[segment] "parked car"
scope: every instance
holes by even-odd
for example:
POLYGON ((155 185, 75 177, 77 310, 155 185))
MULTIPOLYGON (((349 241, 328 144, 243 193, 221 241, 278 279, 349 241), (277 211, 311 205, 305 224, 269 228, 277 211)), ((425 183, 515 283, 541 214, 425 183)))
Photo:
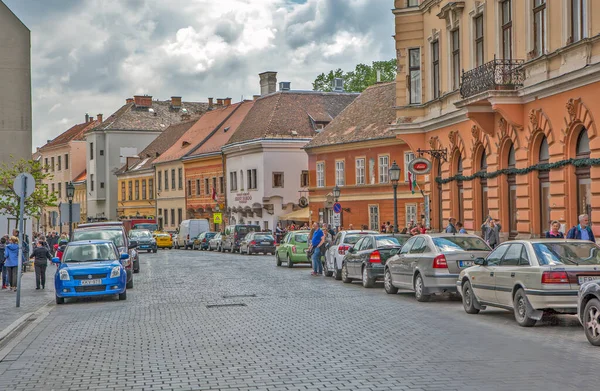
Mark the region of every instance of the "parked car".
POLYGON ((291 269, 295 263, 311 263, 306 254, 309 246, 308 239, 309 230, 299 230, 297 231, 290 231, 284 236, 276 250, 275 257, 277 266, 281 266, 283 261, 287 261, 287 266, 291 269))
POLYGON ((123 226, 121 222, 99 222, 93 223, 80 224, 73 232, 73 241, 90 240, 111 240, 117 246, 119 253, 128 253, 129 256, 125 262, 125 267, 127 275, 127 289, 133 289, 133 272, 140 272, 139 261, 137 250, 137 241, 130 242, 123 226))
POLYGON ((182 247, 187 250, 193 248, 193 239, 202 232, 206 232, 210 230, 209 223, 207 219, 191 219, 187 220, 183 220, 180 224, 177 237, 175 241, 175 247, 178 249, 182 247))
POLYGON ((202 233, 196 236, 193 241, 192 249, 195 250, 208 250, 209 248, 209 240, 217 234, 216 232, 202 232, 202 233))
POLYGON ((342 282, 349 283, 356 279, 361 280, 364 288, 372 288, 377 280, 384 278, 384 268, 388 259, 398 253, 402 247, 399 239, 391 234, 368 234, 362 236, 347 252, 342 262, 342 282))
POLYGON ((261 230, 259 225, 254 225, 238 224, 236 225, 230 225, 226 226, 223 235, 222 233, 221 247, 223 251, 227 251, 234 252, 239 251, 240 247, 240 241, 250 232, 257 232, 261 230))
POLYGON ((172 238, 170 234, 165 232, 158 232, 160 233, 155 233, 154 236, 156 240, 157 248, 169 249, 173 249, 173 242, 172 238))
POLYGON ((209 250, 212 251, 222 251, 221 248, 221 244, 222 234, 220 233, 216 233, 216 235, 212 237, 209 241, 209 250))
POLYGON ((240 253, 245 253, 248 255, 259 253, 269 254, 274 255, 276 249, 274 236, 269 232, 249 232, 240 242, 240 253))
POLYGON ((579 290, 577 309, 578 311, 578 317, 584 328, 584 333, 591 345, 600 346, 600 279, 598 279, 582 283, 579 290))
POLYGON ((323 269, 326 276, 332 276, 337 280, 341 280, 342 261, 348 250, 354 246, 359 239, 368 234, 377 234, 377 231, 345 230, 337 233, 333 240, 333 243, 325 253, 325 260, 323 265, 323 269))
POLYGON ((118 295, 119 300, 126 300, 127 273, 124 266, 130 255, 126 252, 120 254, 118 249, 111 240, 85 240, 70 242, 66 247, 61 260, 53 257, 52 262, 59 265, 55 274, 55 295, 57 304, 64 304, 65 298, 109 295, 118 295))
POLYGON ((157 246, 155 238, 152 236, 151 232, 145 229, 138 229, 129 231, 129 241, 137 241, 138 247, 137 245, 138 255, 140 250, 147 250, 148 253, 152 252, 157 253, 157 246))
POLYGON ((578 293, 580 286, 589 281, 600 279, 600 247, 590 241, 543 239, 510 241, 501 244, 485 258, 477 258, 474 266, 462 271, 456 285, 462 294, 464 310, 470 314, 475 314, 489 306, 512 310, 518 324, 525 327, 533 326, 545 313, 577 314, 578 293))
POLYGON ((421 302, 429 300, 432 294, 447 293, 456 293, 457 289, 455 282, 461 270, 474 265, 475 258, 487 256, 491 249, 479 236, 468 234, 442 234, 425 234, 414 236, 404 244, 399 254, 389 259, 385 267, 384 287, 388 294, 395 294, 400 289, 407 289, 414 290, 416 299, 421 302))

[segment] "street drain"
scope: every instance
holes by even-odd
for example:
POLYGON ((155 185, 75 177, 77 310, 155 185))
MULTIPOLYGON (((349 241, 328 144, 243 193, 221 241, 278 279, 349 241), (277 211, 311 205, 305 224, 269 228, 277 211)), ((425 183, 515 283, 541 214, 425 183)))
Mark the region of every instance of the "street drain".
POLYGON ((244 307, 247 305, 243 303, 229 303, 227 304, 212 304, 206 305, 206 308, 229 307, 244 307))
POLYGON ((226 299, 231 298, 238 298, 253 297, 257 297, 257 295, 255 294, 242 294, 238 295, 223 295, 222 297, 226 299))

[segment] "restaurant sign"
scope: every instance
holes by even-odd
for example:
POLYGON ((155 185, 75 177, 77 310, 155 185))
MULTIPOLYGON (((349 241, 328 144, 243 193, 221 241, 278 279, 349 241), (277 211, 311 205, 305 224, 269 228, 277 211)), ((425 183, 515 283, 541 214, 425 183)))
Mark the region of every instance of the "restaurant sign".
POLYGON ((252 197, 249 192, 239 192, 241 193, 237 193, 234 199, 235 201, 243 204, 244 203, 248 203, 246 202, 252 201, 252 197))

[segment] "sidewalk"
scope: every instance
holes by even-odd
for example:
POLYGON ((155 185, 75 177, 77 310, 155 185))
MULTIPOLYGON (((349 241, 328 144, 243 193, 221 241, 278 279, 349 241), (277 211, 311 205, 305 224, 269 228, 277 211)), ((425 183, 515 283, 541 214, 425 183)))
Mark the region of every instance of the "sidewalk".
POLYGON ((42 290, 35 290, 35 273, 32 267, 28 267, 27 272, 23 274, 21 282, 21 293, 20 308, 16 308, 16 293, 8 290, 0 290, 0 336, 2 336, 4 330, 13 323, 27 314, 32 313, 55 299, 54 290, 54 275, 56 271, 56 266, 49 263, 46 272, 46 289, 42 290))

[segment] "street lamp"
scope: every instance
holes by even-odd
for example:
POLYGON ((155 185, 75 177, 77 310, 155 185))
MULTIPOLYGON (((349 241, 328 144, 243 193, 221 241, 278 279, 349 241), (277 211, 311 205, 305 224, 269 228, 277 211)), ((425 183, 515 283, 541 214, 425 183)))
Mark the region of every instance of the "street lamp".
POLYGON ((337 202, 340 196, 341 191, 339 187, 336 185, 333 189, 333 194, 335 202, 337 202))
POLYGON ((75 188, 72 182, 69 182, 66 187, 66 191, 67 197, 69 204, 69 240, 71 240, 72 236, 72 221, 73 217, 72 213, 73 201, 74 196, 75 188))
POLYGON ((399 233, 398 226, 397 200, 397 189, 400 176, 401 169, 394 160, 392 165, 389 170, 389 178, 392 183, 394 192, 394 233, 399 233))

